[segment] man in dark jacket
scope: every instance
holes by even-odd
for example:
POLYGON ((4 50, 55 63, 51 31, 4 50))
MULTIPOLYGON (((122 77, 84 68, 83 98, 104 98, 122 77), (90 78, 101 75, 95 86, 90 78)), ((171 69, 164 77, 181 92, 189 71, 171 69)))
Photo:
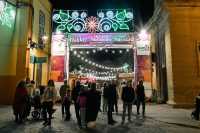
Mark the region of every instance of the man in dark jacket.
POLYGON ((128 87, 127 85, 122 88, 122 93, 123 109, 122 120, 122 124, 124 124, 125 118, 126 109, 128 108, 128 119, 130 123, 131 121, 131 116, 132 108, 132 104, 134 100, 135 96, 133 87, 132 86, 132 81, 129 81, 128 83, 128 87))
POLYGON ((77 85, 73 88, 72 93, 72 99, 74 102, 75 111, 78 125, 79 125, 80 128, 81 126, 80 112, 79 114, 80 108, 78 102, 77 104, 77 99, 79 95, 81 86, 80 81, 77 81, 76 84, 77 85))
POLYGON ((109 84, 109 85, 107 93, 108 95, 108 124, 113 125, 117 122, 115 121, 114 121, 112 116, 113 108, 114 104, 116 99, 115 100, 116 96, 116 87, 113 81, 111 82, 113 83, 109 84))
POLYGON ((61 106, 62 116, 64 116, 64 113, 68 112, 64 109, 66 109, 66 107, 64 103, 64 98, 66 94, 67 90, 69 90, 69 87, 67 83, 67 80, 65 80, 64 83, 64 85, 62 85, 59 92, 61 97, 61 104, 62 104, 61 106))
POLYGON ((145 113, 145 94, 144 89, 143 82, 144 81, 140 80, 138 85, 137 86, 136 90, 137 100, 137 113, 139 116, 140 112, 139 114, 140 105, 142 102, 143 114, 144 117, 145 113))
POLYGON ((104 83, 103 88, 103 112, 107 112, 108 104, 108 87, 107 83, 104 83))

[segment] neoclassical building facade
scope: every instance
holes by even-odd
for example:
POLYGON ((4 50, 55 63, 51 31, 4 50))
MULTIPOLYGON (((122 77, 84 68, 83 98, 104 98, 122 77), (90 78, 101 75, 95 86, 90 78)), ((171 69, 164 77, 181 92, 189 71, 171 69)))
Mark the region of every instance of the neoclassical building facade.
POLYGON ((194 103, 195 96, 200 93, 200 0, 155 0, 155 9, 154 13, 152 17, 146 25, 151 35, 152 64, 153 69, 152 76, 153 89, 157 92, 158 101, 165 102, 174 106, 175 107, 193 107, 194 103))

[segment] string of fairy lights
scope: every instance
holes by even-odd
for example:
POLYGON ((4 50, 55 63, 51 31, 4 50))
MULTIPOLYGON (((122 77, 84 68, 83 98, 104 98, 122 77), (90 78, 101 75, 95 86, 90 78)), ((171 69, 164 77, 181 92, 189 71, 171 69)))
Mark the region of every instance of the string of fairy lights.
MULTIPOLYGON (((127 66, 113 67, 108 66, 96 63, 95 62, 90 60, 85 57, 83 57, 83 51, 77 52, 75 49, 73 52, 73 55, 77 57, 78 58, 79 58, 84 62, 90 65, 101 69, 108 70, 116 71, 120 71, 124 70, 127 66)), ((96 50, 93 50, 93 53, 96 53, 96 50)), ((86 51, 86 54, 89 54, 89 51, 86 51)), ((107 51, 107 50, 108 49, 104 50, 107 51)), ((127 52, 129 52, 128 49, 127 52)), ((113 51, 112 53, 114 53, 113 51)))
MULTIPOLYGON (((124 50, 123 50, 119 49, 121 50, 111 50, 112 55, 113 54, 117 53, 117 51, 118 51, 119 54, 123 54, 124 52, 124 50)), ((110 51, 107 49, 100 48, 99 51, 103 51, 103 50, 107 53, 110 51)), ((92 52, 88 50, 87 51, 86 49, 85 54, 89 54, 92 52)), ((94 49, 93 48, 92 53, 96 53, 97 51, 98 50, 94 49)), ((126 48, 125 52, 129 52, 131 50, 127 49, 126 48)), ((70 50, 76 52, 77 52, 75 49, 74 51, 72 47, 70 50)), ((81 54, 84 54, 84 52, 82 51, 78 52, 81 54)))
POLYGON ((116 78, 116 75, 110 75, 106 76, 108 75, 104 76, 98 76, 93 73, 80 73, 80 75, 91 79, 102 80, 112 80, 116 78))
POLYGON ((116 74, 112 71, 101 71, 101 72, 94 70, 86 68, 81 66, 80 69, 81 69, 81 73, 85 73, 83 72, 88 73, 93 73, 95 75, 104 75, 109 76, 113 76, 116 74))

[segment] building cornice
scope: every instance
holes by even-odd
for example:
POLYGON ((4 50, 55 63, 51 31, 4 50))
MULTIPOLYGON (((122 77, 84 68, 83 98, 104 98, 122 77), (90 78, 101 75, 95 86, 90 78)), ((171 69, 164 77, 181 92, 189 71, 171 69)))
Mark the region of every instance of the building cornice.
POLYGON ((200 7, 200 0, 165 0, 164 3, 166 6, 171 7, 200 7))
POLYGON ((160 15, 162 10, 161 7, 162 6, 157 6, 155 10, 154 11, 153 15, 145 25, 145 27, 148 31, 149 30, 153 27, 154 27, 154 26, 156 23, 160 15))

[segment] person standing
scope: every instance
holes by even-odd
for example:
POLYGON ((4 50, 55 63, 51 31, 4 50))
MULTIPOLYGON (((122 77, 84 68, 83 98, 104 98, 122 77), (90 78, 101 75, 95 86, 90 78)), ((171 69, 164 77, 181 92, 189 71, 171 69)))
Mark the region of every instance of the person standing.
POLYGON ((103 112, 107 112, 108 106, 108 86, 106 82, 105 82, 103 86, 103 112))
POLYGON ((43 113, 44 121, 43 125, 46 125, 44 126, 49 125, 49 126, 51 125, 51 121, 53 112, 53 106, 56 100, 56 92, 54 82, 53 80, 49 80, 48 83, 47 87, 45 88, 44 93, 42 97, 43 109, 43 113), (48 113, 48 117, 47 119, 47 115, 48 113))
POLYGON ((67 90, 69 90, 69 87, 67 83, 67 80, 65 80, 63 85, 61 87, 59 93, 60 93, 61 101, 61 106, 62 116, 63 118, 66 111, 65 109, 64 98, 66 94, 67 90))
POLYGON ((98 93, 98 100, 99 112, 102 112, 101 107, 101 100, 102 90, 100 86, 100 84, 96 89, 96 90, 98 93))
POLYGON ((26 87, 28 95, 28 98, 26 104, 25 116, 26 118, 27 120, 27 118, 30 114, 31 110, 31 106, 33 93, 34 87, 35 82, 33 81, 34 80, 30 81, 30 78, 26 78, 26 87))
POLYGON ((98 116, 99 106, 99 102, 100 104, 99 100, 100 94, 97 90, 96 92, 96 83, 92 83, 90 87, 91 87, 89 91, 87 93, 87 97, 86 112, 86 122, 90 125, 92 123, 93 123, 92 125, 94 126, 96 122, 97 114, 98 116))
POLYGON ((70 109, 71 101, 70 90, 68 89, 65 96, 64 95, 64 99, 63 102, 66 116, 65 119, 67 121, 69 121, 71 117, 70 109))
POLYGON ((114 106, 116 95, 116 89, 113 81, 109 84, 108 91, 108 115, 107 113, 108 117, 108 124, 113 125, 117 122, 113 120, 112 114, 114 106))
POLYGON ((79 95, 81 86, 80 81, 77 81, 75 86, 72 91, 72 99, 74 103, 76 118, 77 118, 77 122, 80 128, 81 128, 81 124, 80 113, 80 107, 78 103, 77 104, 77 99, 79 95))
POLYGON ((26 82, 23 80, 19 82, 16 88, 16 89, 13 105, 13 110, 15 117, 15 122, 18 123, 22 123, 24 118, 25 118, 25 114, 24 116, 25 113, 26 103, 28 99, 28 93, 26 87, 26 82))
POLYGON ((145 113, 145 95, 143 82, 144 81, 140 80, 138 85, 137 86, 136 90, 137 102, 137 113, 139 116, 140 113, 139 111, 140 107, 141 102, 142 104, 142 110, 143 108, 142 113, 144 117, 145 113))
POLYGON ((77 103, 78 103, 80 107, 80 111, 81 123, 81 127, 86 128, 87 127, 86 122, 86 106, 87 100, 86 91, 84 86, 81 86, 80 94, 79 95, 77 99, 77 103))
POLYGON ((113 94, 113 98, 114 102, 113 111, 117 112, 115 113, 118 114, 118 96, 119 98, 117 88, 115 81, 112 81, 113 94))
POLYGON ((115 95, 114 101, 115 99, 114 104, 114 108, 117 115, 118 113, 118 98, 119 98, 116 84, 114 84, 114 95, 115 93, 114 97, 115 95))
POLYGON ((128 81, 128 85, 127 85, 122 88, 122 93, 123 109, 122 120, 122 124, 124 124, 126 111, 128 108, 128 119, 130 123, 131 121, 132 105, 132 104, 134 100, 135 96, 134 90, 132 86, 132 81, 128 81))

